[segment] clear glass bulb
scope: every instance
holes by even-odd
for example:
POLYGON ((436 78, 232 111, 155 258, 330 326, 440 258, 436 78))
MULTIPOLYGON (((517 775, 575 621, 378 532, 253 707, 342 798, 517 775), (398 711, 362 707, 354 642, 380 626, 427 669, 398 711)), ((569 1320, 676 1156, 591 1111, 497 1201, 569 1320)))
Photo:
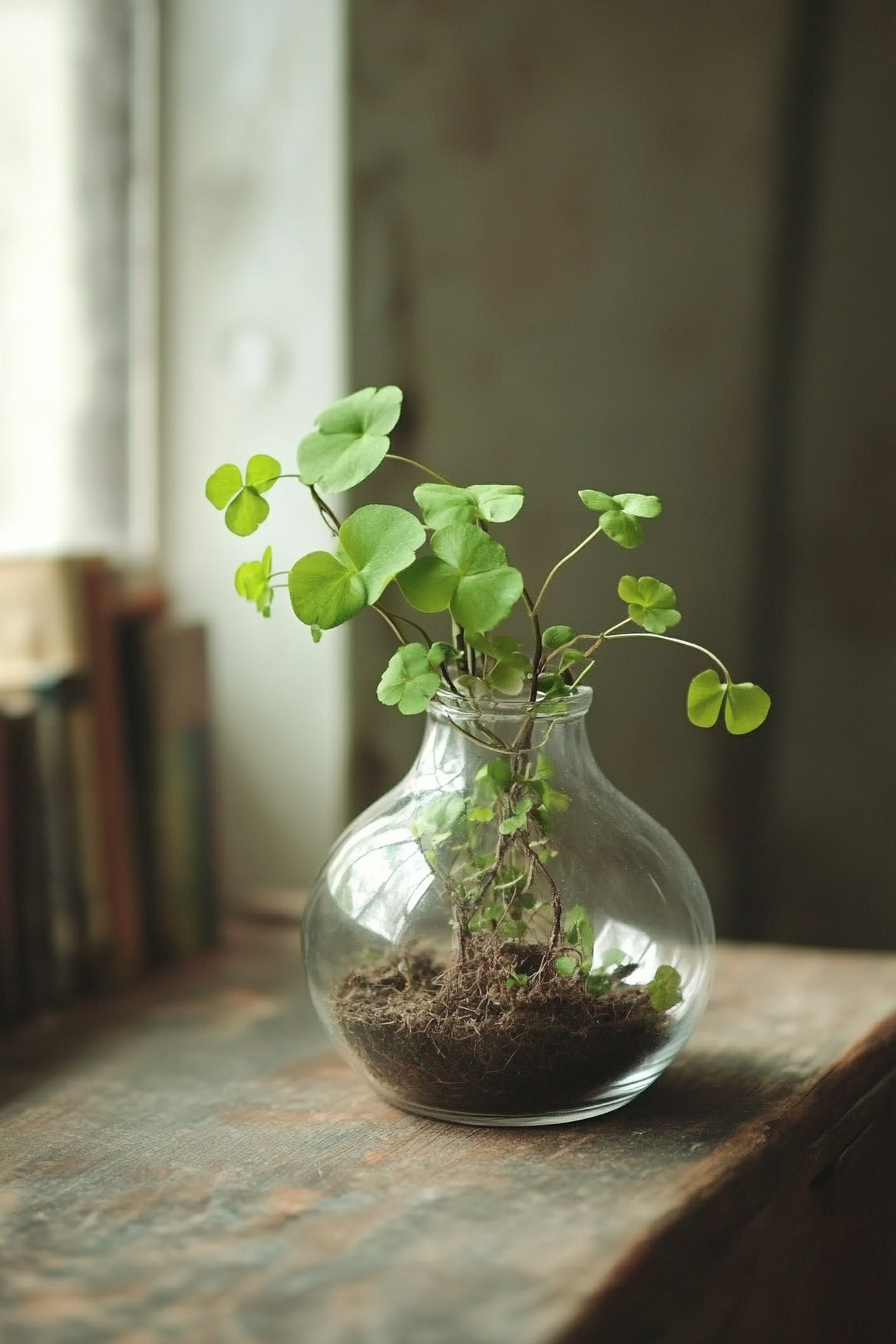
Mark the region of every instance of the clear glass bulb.
POLYGON ((470 1124, 537 1125, 591 1117, 621 1107, 653 1082, 683 1046, 706 1002, 712 969, 713 921, 704 888, 691 862, 671 835, 614 787, 597 767, 584 726, 592 691, 578 688, 566 700, 536 704, 507 699, 482 709, 441 691, 430 705, 420 754, 405 779, 355 820, 337 841, 315 884, 304 919, 303 941, 310 988, 319 1014, 339 1049, 380 1094, 396 1105, 420 1114, 470 1124))

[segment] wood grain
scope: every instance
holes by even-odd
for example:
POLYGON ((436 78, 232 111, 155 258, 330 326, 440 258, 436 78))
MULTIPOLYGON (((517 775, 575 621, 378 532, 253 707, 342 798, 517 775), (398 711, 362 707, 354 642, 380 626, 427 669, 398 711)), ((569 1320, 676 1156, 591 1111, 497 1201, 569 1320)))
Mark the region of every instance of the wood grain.
POLYGON ((48 1019, 8 1042, 3 1052, 4 1107, 0 1111, 0 1336, 5 1344, 40 1344, 312 1342, 316 1344, 432 1344, 569 1341, 831 1341, 863 1293, 880 1319, 863 1321, 864 1341, 892 1338, 895 1237, 887 1220, 896 1181, 888 1146, 896 1110, 896 957, 746 947, 721 949, 714 999, 691 1043, 660 1082, 627 1109, 598 1121, 539 1130, 473 1130, 412 1118, 376 1099, 325 1044, 303 987, 295 930, 241 927, 220 955, 106 1003, 89 1005, 71 1021, 48 1019))

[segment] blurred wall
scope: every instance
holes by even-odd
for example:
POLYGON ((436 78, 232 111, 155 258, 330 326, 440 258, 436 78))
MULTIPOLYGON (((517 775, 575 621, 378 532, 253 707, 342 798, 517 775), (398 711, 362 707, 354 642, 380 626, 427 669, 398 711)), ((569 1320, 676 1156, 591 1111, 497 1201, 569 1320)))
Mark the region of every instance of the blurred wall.
MULTIPOLYGON (((632 567, 674 584, 684 613, 681 635, 723 650, 737 674, 747 677, 744 609, 752 499, 751 459, 757 432, 763 269, 767 248, 774 97, 785 38, 784 9, 773 0, 746 5, 561 3, 547 11, 535 0, 422 7, 404 0, 355 0, 353 39, 354 383, 397 381, 408 390, 414 450, 459 479, 521 482, 530 491, 526 508, 500 535, 536 589, 555 560, 592 529, 577 489, 658 492, 667 511, 636 556, 602 540, 557 578, 544 619, 591 631, 617 619, 616 581, 632 567)), ((594 674, 593 743, 608 776, 670 828, 694 857, 721 915, 731 885, 726 844, 715 797, 717 738, 690 728, 683 712, 686 685, 706 661, 682 651, 631 643, 606 649, 594 674)), ((390 652, 375 626, 362 636, 373 651, 371 675, 357 678, 359 765, 375 788, 400 769, 420 728, 369 707, 376 672, 390 652)))
MULTIPOLYGON (((881 501, 893 459, 892 359, 894 154, 892 5, 865 3, 829 7, 765 0, 737 4, 517 0, 421 5, 409 0, 352 0, 353 385, 398 381, 408 394, 401 448, 463 480, 520 481, 530 492, 524 513, 500 535, 536 587, 554 560, 591 529, 577 488, 658 492, 667 510, 636 554, 601 541, 557 580, 546 618, 593 630, 615 618, 617 576, 632 569, 673 583, 685 616, 679 633, 721 652, 738 679, 769 678, 776 726, 749 770, 742 741, 690 728, 683 713, 686 683, 706 662, 681 650, 625 644, 603 651, 595 676, 592 742, 607 774, 679 837, 705 878, 721 929, 807 940, 884 944, 896 940, 892 789, 892 620, 878 613, 878 574, 889 592, 893 533, 881 501), (788 206, 781 156, 791 118, 806 129, 805 188, 813 226, 796 232, 794 264, 806 269, 790 326, 786 431, 772 448, 792 489, 794 540, 783 572, 762 576, 771 337, 780 306, 772 263, 788 206), (782 601, 787 611, 783 637, 769 653, 758 636, 756 614, 782 601), (807 47, 820 81, 814 100, 791 95, 807 47), (831 23, 813 56, 813 23, 832 7, 831 23)), ((400 775, 415 749, 420 727, 375 704, 373 687, 391 651, 387 631, 371 621, 355 635, 353 788, 360 804, 400 775)), ((358 494, 406 503, 416 478, 394 465, 358 494)))
POLYGON ((342 821, 343 765, 346 750, 344 644, 338 635, 316 650, 279 592, 269 622, 234 594, 233 575, 238 565, 273 545, 275 568, 285 568, 321 539, 319 523, 296 481, 284 481, 270 494, 271 516, 259 534, 244 541, 232 536, 204 497, 204 481, 216 466, 264 451, 280 459, 285 471, 295 470, 294 448, 319 408, 343 392, 343 16, 337 0, 170 0, 163 7, 164 128, 163 431, 162 521, 164 566, 181 615, 205 619, 212 634, 226 886, 232 894, 252 885, 292 886, 308 882, 342 821))
POLYGON ((786 570, 776 594, 784 604, 788 635, 782 651, 772 765, 762 838, 763 862, 757 930, 787 940, 896 946, 896 456, 896 5, 887 0, 842 0, 833 6, 825 94, 819 131, 815 216, 809 244, 805 308, 800 326, 794 382, 786 570))

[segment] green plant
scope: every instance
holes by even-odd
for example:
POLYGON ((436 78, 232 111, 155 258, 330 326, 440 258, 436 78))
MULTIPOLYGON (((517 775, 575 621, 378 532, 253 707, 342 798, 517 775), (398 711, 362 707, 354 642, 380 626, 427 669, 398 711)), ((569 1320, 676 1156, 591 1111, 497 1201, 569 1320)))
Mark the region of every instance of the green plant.
MULTIPOLYGON (((663 512, 655 495, 582 489, 578 497, 596 522, 586 536, 555 563, 534 597, 491 529, 516 517, 526 501, 521 485, 458 485, 423 464, 391 452, 389 435, 400 417, 401 391, 396 387, 366 388, 339 401, 317 416, 316 429, 299 443, 297 480, 308 489, 335 547, 305 554, 287 569, 274 571, 271 550, 236 570, 236 591, 268 617, 277 588, 287 588, 292 609, 315 641, 369 607, 388 625, 398 645, 379 681, 378 698, 407 715, 422 713, 435 696, 475 712, 456 727, 495 755, 477 773, 471 794, 449 794, 417 816, 415 836, 451 903, 461 963, 477 937, 541 945, 558 978, 580 983, 593 999, 609 994, 637 969, 618 947, 595 953, 593 930, 583 906, 566 912, 550 869, 556 817, 568 807, 568 797, 553 787, 550 756, 529 750, 534 718, 561 715, 603 648, 629 638, 649 639, 699 652, 715 665, 692 679, 687 695, 687 714, 697 727, 712 727, 722 712, 729 733, 746 734, 764 722, 771 701, 763 689, 749 682, 737 683, 715 653, 669 633, 682 621, 673 587, 651 576, 624 574, 616 586, 626 614, 597 632, 580 633, 567 624, 541 624, 546 601, 556 574, 600 536, 629 551, 642 545, 645 525, 663 512), (418 514, 389 504, 364 505, 341 520, 324 495, 349 491, 386 462, 400 464, 429 477, 412 491, 418 514), (503 742, 483 719, 489 704, 511 696, 532 708, 514 742, 503 742), (532 645, 495 633, 520 603, 528 616, 532 645), (444 638, 436 638, 420 621, 441 614, 444 638)), ((252 535, 269 514, 268 492, 286 476, 275 458, 257 454, 244 470, 227 463, 210 476, 205 492, 234 534, 252 535)), ((681 1000, 679 972, 662 965, 645 991, 657 1013, 681 1000)), ((528 993, 531 976, 518 967, 502 979, 506 990, 528 993)))

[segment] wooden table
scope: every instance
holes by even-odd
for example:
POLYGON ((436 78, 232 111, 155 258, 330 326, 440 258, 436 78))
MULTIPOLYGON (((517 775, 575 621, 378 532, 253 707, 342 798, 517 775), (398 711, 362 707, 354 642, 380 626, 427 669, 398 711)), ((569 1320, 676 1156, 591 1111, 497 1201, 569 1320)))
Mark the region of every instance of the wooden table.
POLYGON ((816 1344, 896 1340, 896 956, 748 947, 721 949, 714 999, 690 1045, 661 1081, 628 1108, 598 1121, 534 1130, 476 1130, 412 1118, 375 1099, 326 1046, 302 984, 295 930, 241 927, 215 957, 123 996, 30 1029, 5 1047, 0 1114, 0 1339, 5 1344, 172 1344, 508 1344, 586 1341, 673 1344, 816 1344))

